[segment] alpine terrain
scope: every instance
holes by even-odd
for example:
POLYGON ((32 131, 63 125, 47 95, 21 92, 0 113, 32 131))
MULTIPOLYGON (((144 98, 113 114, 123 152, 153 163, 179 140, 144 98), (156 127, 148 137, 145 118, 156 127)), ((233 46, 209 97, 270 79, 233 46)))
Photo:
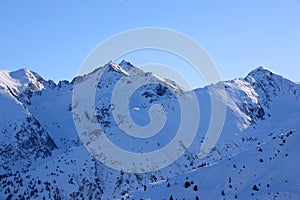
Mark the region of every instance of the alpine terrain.
POLYGON ((189 91, 185 90, 173 82, 151 73, 146 73, 127 61, 122 61, 119 65, 112 62, 83 76, 75 77, 73 81, 61 81, 57 83, 45 79, 36 73, 26 69, 22 69, 12 72, 4 70, 0 72, 0 199, 155 199, 184 199, 188 200, 207 199, 289 199, 300 200, 300 175, 299 170, 300 154, 300 84, 287 79, 262 67, 253 70, 246 77, 223 82, 226 91, 220 90, 217 84, 189 91), (114 144, 125 150, 138 153, 155 151, 167 145, 175 135, 181 120, 180 102, 176 99, 178 95, 187 95, 192 92, 196 93, 200 112, 200 119, 196 137, 180 158, 170 165, 156 171, 144 173, 131 173, 112 169, 96 159, 84 146, 78 134, 74 120, 94 120, 114 144), (121 79, 133 85, 139 76, 153 83, 140 86, 132 95, 129 102, 129 114, 133 121, 140 126, 145 126, 150 123, 149 111, 152 106, 158 104, 163 105, 166 122, 160 133, 150 138, 138 138, 125 134, 119 127, 113 115, 114 106, 111 102, 114 89, 121 79), (211 119, 211 94, 226 106, 225 122, 219 140, 211 151, 202 158, 199 153, 211 119), (93 115, 74 116, 73 111, 77 105, 72 100, 74 84, 86 83, 101 73, 103 75, 92 85, 95 89, 95 103, 93 115))

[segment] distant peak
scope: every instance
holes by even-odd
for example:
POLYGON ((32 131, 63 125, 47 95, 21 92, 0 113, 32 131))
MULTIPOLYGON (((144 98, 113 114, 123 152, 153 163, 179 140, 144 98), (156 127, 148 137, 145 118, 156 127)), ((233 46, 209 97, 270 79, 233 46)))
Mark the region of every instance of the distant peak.
POLYGON ((120 65, 133 65, 131 62, 126 60, 122 60, 119 64, 120 65))
POLYGON ((264 73, 270 73, 271 71, 266 68, 262 66, 260 66, 250 72, 249 74, 264 73))
POLYGON ((123 60, 118 64, 113 61, 109 61, 104 67, 97 68, 99 69, 106 68, 110 68, 117 72, 121 73, 127 76, 129 76, 129 71, 133 69, 136 69, 136 67, 130 62, 126 60, 123 60))
POLYGON ((19 75, 25 75, 31 73, 29 72, 31 71, 26 68, 22 68, 14 71, 11 71, 10 74, 11 74, 14 75, 12 74, 16 75, 18 74, 19 75))
POLYGON ((259 71, 266 70, 266 68, 262 66, 257 67, 255 70, 252 71, 258 70, 259 71))
POLYGON ((41 82, 45 80, 38 74, 26 68, 23 68, 15 71, 13 71, 9 73, 12 78, 22 81, 23 79, 26 82, 32 80, 36 80, 41 82))
POLYGON ((263 78, 268 77, 273 75, 274 73, 272 72, 268 69, 262 66, 260 66, 249 73, 246 78, 249 77, 251 77, 255 79, 258 78, 263 78))
POLYGON ((290 85, 299 84, 286 78, 281 75, 279 75, 263 67, 258 67, 247 75, 248 76, 244 79, 252 85, 259 85, 264 87, 268 87, 267 89, 276 87, 278 88, 282 87, 283 83, 284 84, 290 85))
POLYGON ((130 62, 126 60, 122 60, 119 64, 119 66, 121 66, 124 70, 128 71, 134 68, 135 68, 134 64, 133 64, 130 62))
POLYGON ((19 80, 30 79, 33 75, 30 70, 27 69, 27 68, 23 68, 15 71, 10 72, 10 76, 15 79, 19 80))
POLYGON ((129 76, 128 72, 121 67, 121 66, 117 64, 112 61, 108 61, 110 62, 104 66, 109 67, 110 67, 115 71, 123 74, 127 76, 129 76))

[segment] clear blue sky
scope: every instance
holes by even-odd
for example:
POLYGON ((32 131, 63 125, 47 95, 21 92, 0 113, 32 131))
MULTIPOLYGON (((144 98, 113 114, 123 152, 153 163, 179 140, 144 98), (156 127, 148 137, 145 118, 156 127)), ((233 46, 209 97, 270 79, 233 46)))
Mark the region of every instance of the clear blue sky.
MULTIPOLYGON (((210 0, 205 1, 197 0, 192 1, 172 0, 138 0, 56 1, 18 1, 0 0, 0 69, 14 70, 20 68, 27 68, 37 72, 47 79, 59 80, 64 79, 71 80, 77 73, 81 64, 91 50, 98 44, 111 36, 128 29, 146 27, 162 27, 176 30, 191 37, 204 47, 217 66, 224 80, 245 76, 251 70, 261 65, 296 81, 300 81, 300 0, 294 0, 250 0, 246 1, 232 0, 210 0)), ((139 60, 129 60, 134 63, 141 64, 139 60)))

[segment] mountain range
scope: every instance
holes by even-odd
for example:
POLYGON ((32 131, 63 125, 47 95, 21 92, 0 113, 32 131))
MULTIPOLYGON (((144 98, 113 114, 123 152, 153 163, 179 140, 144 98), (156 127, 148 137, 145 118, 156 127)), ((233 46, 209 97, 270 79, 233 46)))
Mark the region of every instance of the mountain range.
POLYGON ((76 77, 71 81, 61 81, 57 83, 51 80, 46 80, 38 74, 27 69, 12 71, 0 70, 0 195, 1 199, 148 199, 256 199, 300 199, 300 174, 298 170, 300 143, 300 84, 276 74, 263 67, 256 68, 245 77, 223 82, 224 90, 219 90, 218 83, 191 91, 186 91, 174 82, 150 73, 146 73, 127 61, 122 61, 119 65, 112 62, 85 75, 76 77), (180 124, 181 110, 176 95, 183 95, 192 92, 197 96, 200 113, 199 125, 195 138, 184 154, 173 163, 161 169, 144 173, 132 173, 111 168, 95 158, 83 144, 77 130, 74 117, 75 105, 72 98, 75 83, 87 83, 101 73, 101 78, 91 86, 95 89, 95 108, 94 116, 80 116, 94 119, 112 142, 121 148, 137 153, 154 151, 165 146, 174 136, 180 124), (121 79, 134 84, 138 77, 153 82, 140 87, 133 93, 129 103, 129 113, 137 125, 145 126, 151 122, 148 113, 152 106, 158 104, 163 105, 167 119, 161 132, 154 137, 144 139, 127 136, 118 126, 118 122, 114 118, 111 100, 114 89, 121 79), (212 114, 211 107, 211 94, 226 107, 225 119, 221 134, 214 148, 203 157, 198 154, 205 140, 205 134, 208 130, 212 114))

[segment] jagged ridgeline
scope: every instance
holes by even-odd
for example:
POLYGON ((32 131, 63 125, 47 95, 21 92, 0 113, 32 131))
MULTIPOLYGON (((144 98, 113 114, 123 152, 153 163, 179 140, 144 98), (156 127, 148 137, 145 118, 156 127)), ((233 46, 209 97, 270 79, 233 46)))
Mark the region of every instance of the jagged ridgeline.
POLYGON ((57 83, 45 80, 36 73, 26 69, 10 72, 4 70, 0 71, 0 191, 1 199, 147 199, 300 199, 300 174, 297 167, 300 160, 299 132, 300 124, 300 85, 261 67, 249 73, 246 77, 224 82, 225 93, 216 91, 217 98, 225 104, 227 109, 225 123, 221 136, 213 150, 204 158, 199 158, 195 150, 200 149, 209 124, 211 113, 211 105, 208 87, 200 88, 194 90, 199 102, 200 114, 199 130, 191 148, 173 164, 161 170, 143 174, 127 173, 111 169, 93 157, 82 144, 75 127, 72 111, 72 92, 75 81, 86 81, 100 70, 103 74, 99 82, 95 84, 96 91, 95 102, 95 116, 85 116, 96 118, 99 125, 112 142, 124 149, 134 152, 152 151, 165 145, 175 136, 180 120, 180 107, 175 94, 186 92, 173 82, 150 73, 145 73, 125 60, 118 64, 110 63, 84 76, 74 78, 72 82, 64 81, 57 83), (155 83, 140 87, 133 95, 129 103, 130 115, 138 125, 144 126, 149 123, 148 109, 155 104, 162 104, 169 116, 162 133, 152 140, 145 140, 129 138, 118 128, 112 114, 111 95, 116 83, 124 76, 133 83, 138 76, 151 78, 155 83))

